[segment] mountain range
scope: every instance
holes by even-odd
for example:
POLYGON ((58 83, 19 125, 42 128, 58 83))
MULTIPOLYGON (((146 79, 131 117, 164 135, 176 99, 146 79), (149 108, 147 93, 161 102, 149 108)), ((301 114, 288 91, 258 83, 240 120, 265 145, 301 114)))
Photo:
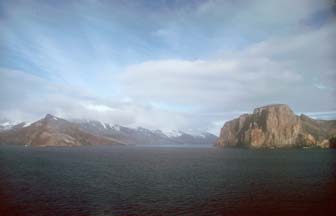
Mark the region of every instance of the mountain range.
POLYGON ((262 148, 311 148, 315 147, 324 148, 332 148, 336 147, 336 120, 316 120, 304 115, 297 116, 288 105, 282 104, 275 104, 261 107, 254 109, 253 114, 244 114, 233 120, 226 122, 220 131, 219 137, 207 132, 197 134, 193 134, 180 131, 172 131, 166 134, 160 130, 152 130, 141 127, 133 128, 110 124, 92 120, 67 120, 48 114, 44 118, 32 123, 27 123, 23 122, 12 126, 9 122, 0 123, 0 144, 12 144, 34 146, 71 146, 94 145, 183 145, 187 144, 192 145, 214 145, 221 147, 262 148))
POLYGON ((70 146, 93 145, 113 145, 117 144, 122 145, 134 145, 138 144, 145 145, 181 145, 185 144, 200 145, 213 145, 216 141, 218 137, 212 134, 205 132, 196 135, 180 131, 173 131, 169 133, 164 133, 160 130, 152 130, 140 127, 136 128, 132 128, 89 120, 67 120, 48 114, 44 118, 35 122, 30 124, 24 123, 25 122, 15 125, 11 125, 7 122, 1 125, 0 130, 0 143, 37 146, 70 146))

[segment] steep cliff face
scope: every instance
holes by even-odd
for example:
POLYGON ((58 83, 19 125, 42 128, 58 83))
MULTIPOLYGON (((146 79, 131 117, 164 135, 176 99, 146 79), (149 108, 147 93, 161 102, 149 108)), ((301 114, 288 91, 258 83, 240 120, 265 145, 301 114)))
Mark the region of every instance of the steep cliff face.
POLYGON ((314 120, 305 115, 296 116, 292 110, 286 105, 281 104, 277 105, 270 105, 254 109, 253 114, 246 114, 242 115, 238 118, 225 123, 223 128, 221 129, 220 136, 217 142, 217 146, 224 147, 238 147, 261 148, 274 148, 297 147, 310 147, 314 146, 325 147, 329 147, 329 142, 328 137, 335 133, 336 133, 335 121, 320 121, 314 120))

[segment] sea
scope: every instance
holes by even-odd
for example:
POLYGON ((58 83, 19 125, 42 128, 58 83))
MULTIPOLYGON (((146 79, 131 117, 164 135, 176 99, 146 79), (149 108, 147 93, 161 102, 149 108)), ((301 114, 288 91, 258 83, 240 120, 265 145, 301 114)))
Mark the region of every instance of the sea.
POLYGON ((41 216, 58 216, 149 215, 157 216, 164 215, 269 215, 336 215, 336 151, 331 149, 299 149, 277 150, 225 149, 208 146, 151 146, 145 145, 137 146, 61 147, 45 147, 41 148, 5 145, 0 145, 0 215, 41 216))

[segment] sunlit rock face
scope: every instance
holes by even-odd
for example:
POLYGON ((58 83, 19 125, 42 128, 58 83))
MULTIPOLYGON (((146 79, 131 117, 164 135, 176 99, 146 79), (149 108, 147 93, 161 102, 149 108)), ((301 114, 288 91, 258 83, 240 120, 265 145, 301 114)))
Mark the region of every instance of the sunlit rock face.
POLYGON ((329 147, 328 137, 335 133, 336 133, 335 121, 328 121, 314 120, 305 115, 297 116, 294 113, 287 105, 279 104, 275 105, 270 105, 254 109, 253 114, 246 114, 242 115, 238 118, 232 120, 225 123, 220 133, 220 137, 217 142, 217 146, 224 147, 237 147, 260 148, 312 147, 321 147, 325 148, 329 147))

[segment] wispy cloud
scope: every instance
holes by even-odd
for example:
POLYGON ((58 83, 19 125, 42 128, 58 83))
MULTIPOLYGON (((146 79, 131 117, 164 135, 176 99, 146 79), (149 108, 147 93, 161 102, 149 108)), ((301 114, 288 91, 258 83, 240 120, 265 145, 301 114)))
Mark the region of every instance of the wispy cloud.
POLYGON ((268 40, 254 44, 241 51, 233 52, 217 59, 199 60, 180 60, 176 59, 166 60, 150 61, 130 66, 120 75, 123 89, 127 94, 139 99, 159 101, 168 101, 172 103, 192 105, 206 109, 224 110, 228 111, 234 109, 251 109, 262 104, 273 103, 287 103, 297 110, 308 110, 333 109, 335 105, 335 91, 316 91, 314 82, 317 78, 326 88, 332 88, 335 77, 334 68, 336 68, 335 57, 335 51, 331 48, 330 43, 336 36, 336 24, 330 24, 318 30, 307 31, 296 35, 268 40))

